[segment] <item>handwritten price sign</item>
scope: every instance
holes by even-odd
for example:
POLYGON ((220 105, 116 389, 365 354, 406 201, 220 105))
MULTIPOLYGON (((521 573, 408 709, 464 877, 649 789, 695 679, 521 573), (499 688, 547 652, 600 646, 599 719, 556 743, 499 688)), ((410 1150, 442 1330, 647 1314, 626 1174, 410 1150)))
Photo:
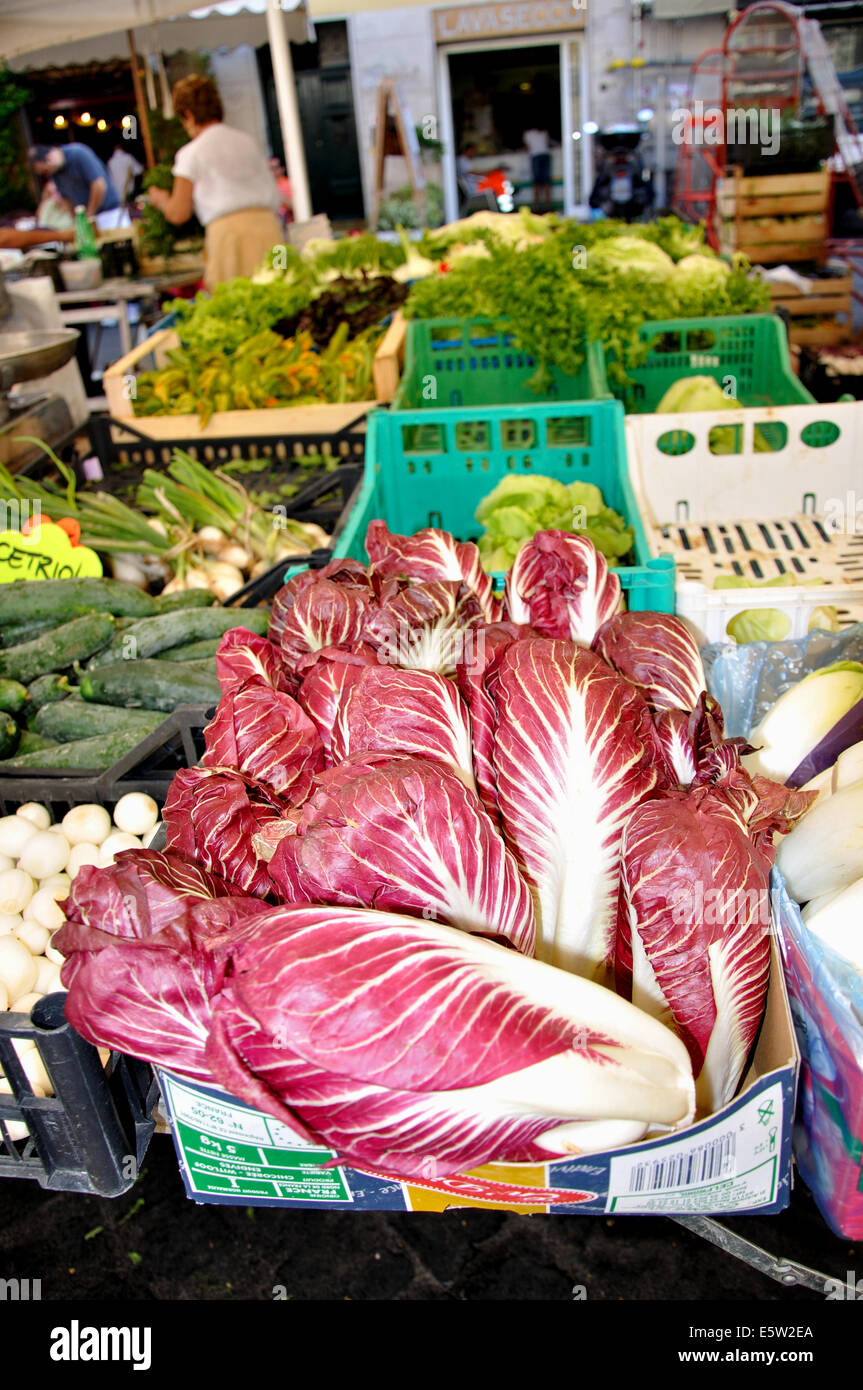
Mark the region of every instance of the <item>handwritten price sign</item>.
POLYGON ((5 583, 23 580, 84 577, 100 577, 103 572, 99 556, 91 549, 77 543, 81 532, 76 522, 65 520, 57 524, 44 520, 23 530, 7 530, 0 532, 0 582, 5 583))

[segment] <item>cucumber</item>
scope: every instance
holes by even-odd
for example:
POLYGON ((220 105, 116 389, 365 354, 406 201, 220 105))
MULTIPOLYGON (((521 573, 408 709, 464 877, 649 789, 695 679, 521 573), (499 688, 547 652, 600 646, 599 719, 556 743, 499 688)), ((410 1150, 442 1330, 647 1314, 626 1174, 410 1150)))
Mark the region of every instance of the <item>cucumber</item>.
POLYGON ((0 711, 15 714, 20 712, 28 702, 29 697, 27 688, 17 681, 6 679, 0 679, 0 711))
POLYGON ((139 743, 141 739, 138 731, 123 730, 109 735, 80 740, 60 745, 55 745, 0 761, 0 771, 11 773, 20 768, 41 768, 103 771, 110 767, 139 743))
POLYGON ((16 757, 56 746, 54 741, 29 730, 23 730, 15 753, 16 757))
POLYGON ((124 709, 111 705, 94 704, 74 696, 57 704, 47 704, 39 711, 34 725, 37 733, 59 743, 65 743, 124 730, 137 731, 139 742, 164 721, 164 712, 139 709, 124 709))
POLYGON ((37 710, 50 703, 64 700, 69 696, 71 688, 68 679, 65 675, 51 673, 39 677, 29 685, 28 692, 32 709, 37 710))
POLYGON ((79 578, 75 579, 52 579, 48 581, 24 581, 0 585, 0 631, 7 625, 20 623, 22 614, 26 613, 28 622, 33 623, 50 620, 59 625, 73 618, 97 612, 137 617, 150 615, 158 611, 153 596, 126 582, 109 579, 79 578))
POLYGON ((15 750, 19 742, 20 732, 17 724, 11 716, 5 713, 0 715, 0 758, 9 757, 15 750))
POLYGON ((221 642, 221 637, 214 637, 195 641, 163 651, 158 654, 158 659, 171 662, 186 661, 194 661, 202 659, 213 659, 221 642))
MULTIPOLYGON (((91 656, 109 643, 114 635, 114 619, 110 614, 97 612, 85 617, 76 618, 42 637, 8 650, 0 651, 0 676, 28 684, 41 675, 64 670, 75 662, 91 656)), ((0 585, 0 589, 17 586, 0 585)))
POLYGON ((196 609, 210 607, 215 604, 215 595, 206 589, 187 589, 164 594, 158 595, 155 601, 159 612, 163 613, 180 610, 196 609))
POLYGON ((80 689, 84 700, 129 708, 141 708, 170 712, 182 704, 218 705, 221 694, 214 663, 170 663, 152 659, 133 661, 123 661, 87 672, 82 677, 80 689))
POLYGON ((15 624, 9 623, 2 628, 2 644, 4 648, 10 648, 32 640, 48 631, 55 630, 60 623, 54 618, 37 622, 28 622, 15 624))
POLYGON ((202 609, 180 610, 142 619, 115 637, 110 646, 100 652, 88 665, 88 669, 109 665, 124 659, 143 660, 180 645, 184 646, 204 639, 221 638, 226 631, 238 627, 263 636, 268 630, 270 613, 265 609, 237 610, 218 607, 202 609))

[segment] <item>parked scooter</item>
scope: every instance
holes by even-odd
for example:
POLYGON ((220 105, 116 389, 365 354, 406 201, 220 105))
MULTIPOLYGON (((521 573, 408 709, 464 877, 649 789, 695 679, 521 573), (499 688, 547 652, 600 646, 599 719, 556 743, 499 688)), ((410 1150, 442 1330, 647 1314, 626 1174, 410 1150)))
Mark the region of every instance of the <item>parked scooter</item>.
POLYGON ((596 137, 596 147, 599 153, 599 164, 589 204, 607 217, 632 222, 649 214, 654 200, 652 174, 645 167, 638 148, 644 131, 637 125, 616 125, 598 133, 596 137))

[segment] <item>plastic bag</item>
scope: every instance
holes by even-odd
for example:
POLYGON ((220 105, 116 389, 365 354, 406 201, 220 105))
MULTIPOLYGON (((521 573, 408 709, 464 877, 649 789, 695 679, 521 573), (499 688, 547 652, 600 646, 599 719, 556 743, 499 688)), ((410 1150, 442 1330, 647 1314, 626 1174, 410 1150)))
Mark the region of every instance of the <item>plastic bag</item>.
POLYGON ((774 870, 774 884, 787 909, 775 919, 779 922, 779 944, 801 1058, 801 1068, 793 1151, 802 1177, 812 1192, 821 1213, 836 1234, 854 1240, 863 1238, 863 975, 819 940, 803 923, 798 906, 788 897, 780 875, 774 870))
MULTIPOLYGON (((774 869, 772 884, 786 910, 775 914, 780 951, 802 1061, 794 1133, 794 1154, 799 1170, 827 1223, 838 1236, 863 1240, 863 976, 805 927, 798 905, 788 896, 781 875, 774 869)), ((716 643, 701 650, 708 689, 723 707, 726 735, 747 737, 780 695, 810 672, 840 660, 863 660, 863 623, 836 634, 816 631, 805 639, 744 644, 716 643)))
POLYGON ((725 717, 725 730, 728 737, 747 736, 784 692, 810 672, 841 660, 863 660, 863 624, 856 624, 840 633, 814 632, 805 639, 742 644, 718 643, 703 648, 701 652, 708 689, 720 703, 725 717))

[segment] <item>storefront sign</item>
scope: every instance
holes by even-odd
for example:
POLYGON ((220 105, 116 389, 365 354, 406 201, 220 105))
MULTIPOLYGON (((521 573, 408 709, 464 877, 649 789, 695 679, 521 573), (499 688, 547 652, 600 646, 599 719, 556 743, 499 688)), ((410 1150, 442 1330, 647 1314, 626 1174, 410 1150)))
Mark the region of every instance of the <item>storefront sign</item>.
POLYGON ((436 39, 438 43, 456 42, 488 37, 501 37, 584 28, 586 11, 583 3, 575 4, 570 0, 528 0, 527 3, 505 3, 459 7, 436 11, 434 15, 436 39))

